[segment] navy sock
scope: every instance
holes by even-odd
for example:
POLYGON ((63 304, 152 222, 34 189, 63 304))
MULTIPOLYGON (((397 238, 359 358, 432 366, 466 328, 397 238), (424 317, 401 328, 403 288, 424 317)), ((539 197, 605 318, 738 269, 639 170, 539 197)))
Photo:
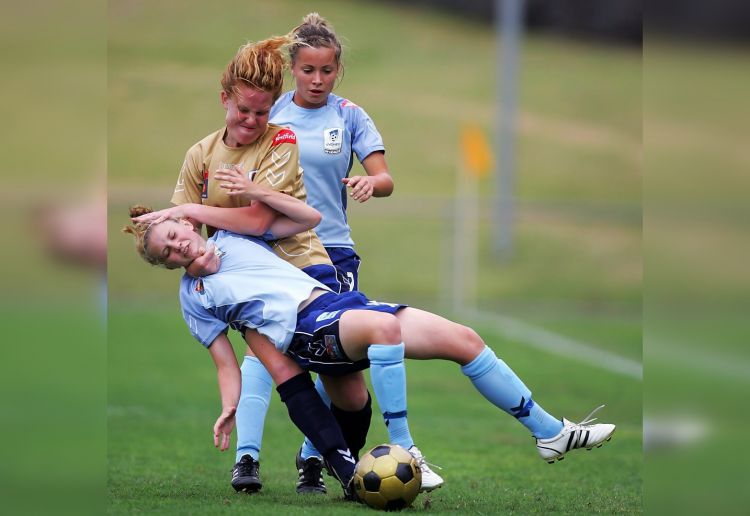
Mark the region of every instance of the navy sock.
POLYGON ((321 453, 331 469, 343 486, 347 484, 353 476, 355 461, 347 447, 341 431, 335 419, 320 397, 316 390, 309 374, 304 372, 288 380, 277 387, 282 401, 286 404, 290 418, 303 434, 307 436, 321 453))
POLYGON ((361 409, 357 411, 346 411, 335 406, 335 404, 331 404, 331 411, 338 423, 342 431, 346 443, 353 456, 358 460, 360 451, 364 447, 372 416, 371 397, 368 391, 368 399, 365 406, 361 409))

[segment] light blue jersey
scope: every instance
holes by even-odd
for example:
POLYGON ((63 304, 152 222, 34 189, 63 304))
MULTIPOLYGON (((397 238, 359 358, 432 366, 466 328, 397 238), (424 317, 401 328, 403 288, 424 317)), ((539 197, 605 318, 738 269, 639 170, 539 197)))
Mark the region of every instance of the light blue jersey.
POLYGON ((309 298, 315 288, 330 290, 295 267, 280 259, 263 240, 220 230, 209 239, 222 254, 220 268, 217 273, 197 279, 185 274, 180 283, 180 299, 184 318, 193 336, 205 346, 209 347, 219 334, 226 331, 228 326, 238 330, 246 326, 257 330, 268 338, 280 351, 285 352, 290 343, 297 324, 297 311, 300 304, 309 298))
POLYGON ((363 109, 345 98, 330 94, 326 106, 315 109, 306 109, 292 103, 294 92, 290 91, 280 97, 271 110, 270 119, 272 123, 292 129, 296 134, 300 152, 300 164, 303 170, 303 179, 307 193, 307 202, 322 213, 322 222, 314 229, 325 247, 353 247, 354 243, 351 237, 346 215, 347 195, 342 179, 348 176, 353 165, 353 153, 361 163, 372 152, 384 150, 382 138, 371 119, 363 109))

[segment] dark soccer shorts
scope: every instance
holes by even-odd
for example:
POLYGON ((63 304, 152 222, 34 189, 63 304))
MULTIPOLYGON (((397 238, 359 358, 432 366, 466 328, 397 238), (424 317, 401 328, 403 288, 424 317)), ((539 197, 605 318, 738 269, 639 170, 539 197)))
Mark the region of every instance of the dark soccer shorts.
POLYGON ((407 305, 384 303, 370 300, 360 292, 353 291, 341 294, 327 293, 317 298, 298 314, 296 330, 291 343, 286 353, 296 361, 303 369, 331 376, 341 376, 368 368, 369 360, 352 361, 344 352, 339 338, 339 320, 347 310, 367 310, 394 314, 407 305))
POLYGON ((358 280, 358 276, 361 260, 359 256, 355 253, 353 249, 344 247, 325 247, 326 250, 332 262, 336 269, 339 280, 343 287, 339 292, 359 290, 358 280))

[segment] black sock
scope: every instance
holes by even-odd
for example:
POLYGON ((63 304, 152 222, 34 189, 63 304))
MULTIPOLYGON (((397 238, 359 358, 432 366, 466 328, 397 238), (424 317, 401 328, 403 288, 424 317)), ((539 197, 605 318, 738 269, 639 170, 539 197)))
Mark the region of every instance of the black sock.
POLYGON ((336 406, 332 403, 330 409, 341 429, 345 442, 357 461, 359 458, 359 454, 366 443, 366 439, 372 417, 371 398, 368 390, 368 398, 365 406, 361 409, 357 411, 346 411, 336 406))
POLYGON ((353 476, 355 461, 347 446, 341 431, 335 419, 315 389, 309 373, 304 372, 288 380, 277 387, 282 401, 286 404, 290 418, 303 434, 308 437, 320 452, 339 481, 345 486, 353 476))

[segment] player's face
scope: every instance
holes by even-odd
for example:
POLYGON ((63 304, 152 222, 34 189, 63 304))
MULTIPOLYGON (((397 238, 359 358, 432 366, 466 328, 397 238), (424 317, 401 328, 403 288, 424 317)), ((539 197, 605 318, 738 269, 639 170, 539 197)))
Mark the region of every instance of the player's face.
POLYGON ((200 235, 193 230, 193 226, 187 221, 167 220, 151 227, 148 238, 147 252, 151 257, 156 257, 168 268, 172 269, 186 266, 202 254, 200 250, 206 248, 206 242, 200 235))
POLYGON ((294 102, 301 107, 309 109, 322 107, 325 103, 334 86, 339 69, 335 56, 335 49, 326 47, 315 48, 311 47, 302 47, 297 52, 294 63, 291 68, 291 72, 295 80, 296 88, 294 98, 294 102))
POLYGON ((227 128, 224 143, 231 147, 237 147, 252 144, 264 134, 267 128, 269 113, 274 101, 272 93, 260 90, 244 85, 240 85, 236 93, 229 94, 225 91, 221 91, 221 100, 226 112, 226 124, 227 128))

